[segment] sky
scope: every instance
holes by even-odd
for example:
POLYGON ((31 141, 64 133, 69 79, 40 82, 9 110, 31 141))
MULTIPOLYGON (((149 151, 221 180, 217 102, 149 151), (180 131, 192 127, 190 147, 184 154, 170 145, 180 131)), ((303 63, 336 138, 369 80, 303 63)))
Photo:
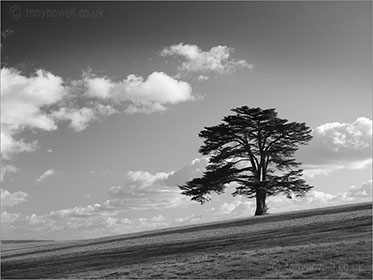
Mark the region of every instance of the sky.
POLYGON ((304 123, 311 127, 314 138, 308 146, 301 147, 296 156, 303 164, 305 181, 314 187, 305 198, 272 197, 268 199, 269 213, 275 213, 367 201, 372 201, 372 7, 371 1, 277 2, 68 2, 61 3, 37 2, 2 2, 1 32, 1 239, 81 239, 253 216, 255 209, 255 200, 239 196, 232 197, 233 187, 222 195, 213 195, 211 201, 201 205, 180 194, 178 186, 202 174, 208 159, 197 152, 203 141, 197 135, 204 127, 218 124, 234 108, 246 105, 250 107, 275 108, 281 118, 304 123))

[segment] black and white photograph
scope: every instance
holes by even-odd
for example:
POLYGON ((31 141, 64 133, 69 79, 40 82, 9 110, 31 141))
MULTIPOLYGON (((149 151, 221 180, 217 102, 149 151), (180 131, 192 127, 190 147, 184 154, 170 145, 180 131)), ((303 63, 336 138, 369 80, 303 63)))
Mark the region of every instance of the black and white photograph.
POLYGON ((372 76, 372 1, 300 1, 1 1, 1 279, 372 279, 372 76))

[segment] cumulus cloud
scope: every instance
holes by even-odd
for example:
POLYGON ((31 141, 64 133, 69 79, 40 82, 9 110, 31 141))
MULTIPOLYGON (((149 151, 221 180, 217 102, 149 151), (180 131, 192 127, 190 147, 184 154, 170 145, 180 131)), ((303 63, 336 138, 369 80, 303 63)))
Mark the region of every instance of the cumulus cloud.
POLYGON ((112 81, 107 77, 99 77, 95 76, 91 77, 90 76, 86 74, 83 79, 86 85, 87 89, 87 90, 86 94, 91 97, 104 98, 109 98, 111 93, 111 91, 114 85, 112 81))
POLYGON ((183 184, 187 181, 202 174, 208 161, 206 156, 201 158, 196 158, 189 164, 176 171, 152 173, 145 171, 129 171, 126 175, 123 185, 114 186, 109 189, 109 195, 113 198, 105 202, 105 206, 120 209, 158 209, 179 206, 190 201, 187 197, 180 195, 180 190, 177 186, 183 184))
POLYGON ((11 154, 16 153, 35 150, 36 146, 36 142, 27 142, 23 139, 17 139, 16 136, 22 131, 27 128, 32 129, 39 129, 48 131, 55 130, 57 127, 52 117, 42 109, 57 103, 63 99, 66 94, 62 79, 49 72, 42 70, 37 70, 35 74, 27 77, 20 72, 12 68, 3 67, 1 71, 1 151, 4 158, 9 158, 11 154))
POLYGON ((151 113, 159 111, 164 111, 167 109, 167 105, 180 103, 190 100, 194 100, 191 87, 188 83, 173 78, 162 72, 152 72, 145 80, 143 77, 135 75, 128 75, 124 80, 116 82, 106 77, 98 77, 92 74, 86 74, 84 78, 86 89, 86 94, 91 97, 96 97, 105 100, 110 100, 117 103, 126 103, 127 105, 125 111, 130 114, 139 113, 151 113))
POLYGON ((206 157, 194 159, 191 163, 176 171, 151 173, 146 171, 128 171, 125 177, 124 184, 113 186, 109 189, 109 194, 111 198, 104 203, 104 206, 115 209, 160 209, 184 205, 190 202, 187 197, 180 195, 180 190, 177 186, 183 184, 187 181, 202 174, 208 161, 206 157))
POLYGON ((281 212, 307 209, 337 205, 372 201, 372 179, 359 186, 351 186, 344 192, 340 192, 336 194, 332 194, 325 192, 312 190, 303 198, 297 198, 289 199, 284 196, 280 196, 270 197, 268 200, 268 204, 271 212, 281 212))
POLYGON ((198 78, 199 81, 205 81, 209 79, 209 76, 203 75, 199 75, 198 78))
MULTIPOLYGON (((214 221, 221 219, 227 219, 252 216, 255 210, 255 201, 238 196, 227 200, 214 201, 215 208, 198 214, 189 211, 193 208, 187 208, 189 215, 182 214, 172 218, 164 216, 161 212, 155 213, 147 211, 142 212, 136 211, 136 213, 149 214, 145 216, 134 217, 126 212, 131 210, 115 207, 108 201, 86 206, 81 206, 54 211, 43 215, 12 213, 3 210, 1 214, 1 235, 7 237, 17 234, 17 238, 52 238, 56 239, 77 238, 88 238, 134 232, 191 223, 214 221)), ((268 202, 271 213, 307 209, 335 205, 368 201, 372 201, 372 179, 358 187, 352 186, 345 192, 334 194, 318 191, 312 191, 303 199, 298 198, 290 199, 283 196, 269 197, 268 202)), ((142 172, 133 172, 131 176, 133 182, 137 182, 140 187, 147 186, 152 186, 159 181, 163 180, 168 175, 161 173, 154 174, 142 172)), ((4 192, 9 197, 2 189, 2 201, 4 192)), ((13 206, 16 202, 8 203, 13 206)))
MULTIPOLYGON (((171 223, 161 214, 157 214, 134 217, 126 212, 130 207, 117 205, 115 200, 108 200, 104 202, 86 206, 81 206, 53 211, 46 214, 38 215, 34 214, 28 215, 17 213, 10 213, 2 208, 1 217, 1 234, 8 237, 17 235, 17 238, 54 238, 58 239, 75 238, 90 238, 109 235, 142 231, 152 229, 166 227, 171 223)), ((146 188, 152 186, 158 181, 162 180, 168 175, 165 173, 160 173, 152 174, 148 172, 135 171, 128 174, 127 180, 141 188, 146 188)), ((26 200, 27 194, 21 192, 17 192, 12 194, 7 191, 1 190, 1 200, 2 206, 12 206, 18 203, 26 200)), ((158 194, 164 190, 156 189, 153 194, 158 194)), ((156 204, 159 198, 155 198, 156 204)), ((170 206, 164 204, 165 208, 170 206)), ((150 199, 149 202, 155 202, 150 199)), ((147 194, 146 190, 143 194, 147 194)))
POLYGON ((173 172, 168 173, 164 172, 160 172, 153 174, 149 172, 145 171, 129 171, 127 174, 128 181, 134 185, 138 187, 147 187, 153 184, 158 181, 162 181, 168 178, 168 176, 172 174, 173 172))
MULTIPOLYGON (((180 103, 194 99, 191 86, 186 82, 180 81, 167 75, 166 73, 160 72, 153 72, 146 78, 133 74, 129 75, 124 79, 120 81, 115 81, 107 77, 100 77, 90 72, 84 72, 82 81, 74 81, 75 87, 82 91, 87 98, 92 98, 99 102, 106 102, 111 104, 111 106, 124 107, 123 111, 129 114, 140 113, 150 113, 163 111, 167 110, 169 105, 180 103)), ((97 111, 103 115, 107 115, 113 111, 109 109, 107 104, 104 108, 101 103, 101 110, 97 111)), ((84 118, 90 120, 96 115, 92 112, 84 118)), ((89 113, 86 109, 85 116, 89 113)))
MULTIPOLYGON (((122 185, 114 186, 109 189, 110 198, 104 202, 86 206, 81 206, 53 211, 42 215, 27 215, 2 211, 1 228, 3 234, 10 237, 15 231, 25 237, 52 238, 85 238, 132 232, 190 223, 214 221, 218 220, 252 216, 255 210, 255 200, 246 198, 241 196, 231 197, 230 192, 234 186, 229 186, 226 194, 214 197, 212 203, 201 206, 180 195, 180 191, 177 186, 194 177, 201 176, 209 159, 204 157, 194 159, 191 163, 176 171, 151 173, 146 171, 133 171, 127 172, 122 185), (181 213, 168 218, 162 214, 169 214, 170 208, 177 206, 181 213), (138 217, 133 216, 134 211, 139 215, 146 215, 138 217), (150 212, 154 216, 149 216, 150 212)), ((333 194, 313 190, 309 192, 305 198, 295 198, 291 199, 281 196, 269 197, 268 202, 269 209, 272 213, 360 202, 372 200, 372 179, 360 186, 352 186, 344 192, 333 194)), ((9 206, 26 200, 27 195, 20 192, 12 194, 2 190, 2 196, 6 197, 8 207, 9 206)))
POLYGON ((313 134, 314 138, 309 145, 303 148, 299 153, 299 157, 305 164, 305 175, 312 177, 319 175, 326 175, 335 170, 347 168, 348 169, 362 169, 371 166, 372 160, 372 120, 364 117, 360 117, 351 123, 342 123, 338 122, 328 123, 319 126, 313 130, 313 134))
POLYGON ((35 76, 26 77, 16 70, 7 68, 1 68, 1 94, 2 102, 1 106, 2 112, 2 122, 15 129, 24 127, 39 128, 45 130, 54 130, 56 126, 52 118, 45 113, 41 111, 41 107, 54 104, 61 100, 66 92, 61 78, 56 76, 49 72, 41 70, 37 70, 35 76))
MULTIPOLYGON (((345 191, 332 194, 324 191, 312 190, 306 194, 306 196, 302 198, 296 197, 289 199, 284 195, 270 196, 267 200, 267 205, 269 208, 269 213, 276 213, 309 209, 356 203, 372 201, 372 180, 370 180, 359 186, 351 186, 345 191)), ((210 210, 211 214, 218 219, 225 219, 245 217, 254 215, 256 207, 255 203, 255 199, 248 199, 243 196, 237 196, 232 199, 229 195, 230 191, 227 189, 227 193, 222 196, 226 197, 215 196, 212 202, 214 206, 210 210)), ((233 185, 228 188, 232 189, 233 185)))
MULTIPOLYGON (((173 57, 181 57, 184 61, 178 66, 178 70, 182 72, 212 73, 212 72, 220 74, 230 73, 243 68, 251 69, 254 67, 243 60, 236 60, 231 57, 235 49, 227 46, 221 46, 221 45, 212 47, 209 51, 203 51, 196 45, 180 43, 172 45, 161 50, 160 55, 164 57, 170 56, 173 57)), ((208 79, 208 75, 200 75, 198 79, 203 80, 208 79)))
POLYGON ((58 123, 62 121, 68 122, 70 127, 77 131, 85 130, 92 122, 121 111, 131 114, 138 113, 149 113, 166 110, 171 105, 194 99, 191 87, 188 83, 175 79, 162 72, 154 72, 145 78, 135 75, 128 75, 123 81, 115 81, 106 76, 101 77, 89 71, 83 72, 81 80, 66 81, 50 72, 43 70, 38 70, 33 74, 27 75, 13 68, 2 67, 1 72, 1 149, 3 159, 10 159, 12 154, 34 151, 37 147, 37 140, 29 141, 19 136, 24 130, 37 130, 52 131, 58 129, 58 123))
POLYGON ((224 202, 218 209, 214 209, 214 214, 217 215, 229 215, 234 214, 235 217, 239 217, 243 215, 251 214, 250 211, 251 210, 255 209, 255 204, 253 200, 247 200, 247 198, 240 197, 236 197, 233 201, 229 202, 224 202))
POLYGON ((360 186, 351 186, 347 191, 345 195, 347 197, 355 199, 363 198, 364 199, 372 199, 372 179, 364 183, 360 186))
POLYGON ((352 160, 368 159, 371 155, 372 146, 371 148, 372 138, 372 120, 364 117, 359 117, 352 123, 341 123, 337 122, 324 124, 318 127, 314 131, 315 141, 320 143, 320 145, 324 148, 323 152, 327 152, 328 154, 321 153, 326 158, 332 157, 333 160, 344 159, 347 157, 352 160))
POLYGON ((166 109, 165 105, 170 104, 175 104, 194 99, 191 93, 191 86, 187 83, 182 81, 178 81, 162 72, 154 72, 145 80, 141 77, 133 75, 128 76, 126 80, 119 84, 119 90, 123 89, 124 95, 122 98, 129 100, 133 103, 126 111, 130 113, 144 112, 149 113, 156 111, 163 111, 166 109))
POLYGON ((2 162, 1 163, 1 181, 5 181, 4 180, 7 175, 8 174, 15 173, 19 170, 18 169, 16 166, 8 164, 6 164, 2 162))
POLYGON ((85 129, 89 124, 91 122, 96 119, 96 116, 94 111, 92 108, 88 108, 84 107, 85 108, 74 109, 76 108, 60 108, 57 112, 56 110, 53 114, 57 119, 64 120, 69 120, 70 122, 70 126, 76 130, 77 131, 81 131, 85 129))
POLYGON ((192 214, 187 216, 178 218, 175 219, 175 222, 179 224, 192 224, 200 222, 202 218, 202 215, 198 215, 192 214))
POLYGON ((166 184, 166 180, 173 172, 166 173, 164 172, 160 172, 153 174, 146 171, 131 171, 126 174, 125 185, 114 186, 109 189, 109 194, 113 199, 105 202, 105 206, 124 209, 155 209, 176 206, 182 199, 180 192, 177 186, 169 186, 166 184))
POLYGON ((69 126, 73 128, 76 131, 81 131, 87 128, 91 122, 98 120, 102 116, 108 116, 113 114, 117 112, 112 106, 108 105, 96 104, 95 106, 91 107, 73 108, 69 108, 63 107, 52 113, 54 117, 59 120, 65 120, 69 121, 69 126))
POLYGON ((99 203, 93 204, 95 205, 81 206, 60 210, 50 212, 49 216, 56 219, 57 220, 66 217, 78 217, 76 218, 83 217, 81 218, 98 215, 103 216, 114 216, 118 213, 117 212, 109 211, 112 210, 108 208, 104 205, 99 203))
POLYGON ((45 171, 42 175, 37 178, 36 183, 40 183, 40 182, 44 181, 49 178, 56 175, 58 173, 52 169, 48 169, 50 170, 45 171))
POLYGON ((90 205, 86 207, 71 208, 55 211, 42 215, 30 214, 32 215, 26 215, 18 213, 10 213, 6 211, 1 211, 1 234, 6 238, 16 238, 31 239, 29 237, 50 239, 52 235, 54 239, 62 239, 71 238, 76 239, 89 238, 135 232, 170 226, 162 215, 159 214, 151 217, 145 217, 131 218, 119 216, 115 213, 105 214, 99 211, 95 205, 90 205), (12 231, 16 228, 19 231, 12 231))
POLYGON ((9 191, 2 189, 1 190, 1 207, 4 207, 13 206, 19 203, 24 202, 26 201, 27 197, 27 193, 20 191, 18 191, 14 193, 10 193, 9 191))
POLYGON ((18 132, 17 130, 11 129, 9 126, 3 125, 1 127, 1 148, 2 156, 4 160, 10 159, 11 155, 14 154, 24 152, 31 152, 36 150, 37 148, 37 141, 25 142, 25 139, 21 138, 17 139, 15 137, 18 132))

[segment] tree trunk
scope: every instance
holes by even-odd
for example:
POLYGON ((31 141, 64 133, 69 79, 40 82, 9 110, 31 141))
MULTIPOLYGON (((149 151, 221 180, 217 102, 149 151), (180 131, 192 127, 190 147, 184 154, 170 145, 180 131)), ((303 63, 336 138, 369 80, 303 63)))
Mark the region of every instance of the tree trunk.
POLYGON ((261 190, 257 190, 256 193, 256 210, 255 215, 264 215, 267 213, 266 198, 266 194, 265 192, 261 190))

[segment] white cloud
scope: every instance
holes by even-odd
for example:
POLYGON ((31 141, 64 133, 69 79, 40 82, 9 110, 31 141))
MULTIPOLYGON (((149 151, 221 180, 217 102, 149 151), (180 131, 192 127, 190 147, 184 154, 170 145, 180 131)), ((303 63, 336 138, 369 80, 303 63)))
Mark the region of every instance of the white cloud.
POLYGON ((324 144, 325 147, 333 154, 338 155, 345 154, 350 155, 351 151, 353 152, 352 156, 356 155, 355 151, 359 151, 362 154, 370 148, 371 150, 372 130, 372 120, 364 117, 359 117, 352 123, 341 123, 337 122, 324 124, 316 128, 314 131, 315 138, 324 144))
MULTIPOLYGON (((89 72, 84 74, 83 82, 87 96, 124 105, 126 107, 124 111, 129 114, 140 113, 151 113, 159 111, 165 111, 168 104, 175 104, 191 100, 194 100, 191 87, 188 83, 173 78, 162 72, 153 72, 146 78, 132 74, 127 76, 123 81, 114 81, 107 77, 99 77, 89 72)), ((76 82, 77 85, 82 82, 76 82)))
POLYGON ((10 193, 9 191, 1 189, 1 207, 13 206, 21 202, 25 202, 27 197, 27 195, 25 192, 19 191, 18 191, 14 193, 10 193))
POLYGON ((2 160, 1 165, 1 181, 4 181, 5 177, 7 174, 16 173, 18 170, 19 169, 15 166, 13 165, 5 164, 2 160))
MULTIPOLYGON (((137 185, 138 197, 134 197, 127 193, 130 199, 122 201, 123 205, 115 205, 111 200, 86 206, 80 206, 54 211, 41 215, 26 215, 18 213, 10 213, 3 210, 1 214, 1 235, 7 237, 18 235, 17 238, 52 238, 56 239, 77 238, 88 238, 140 231, 190 223, 214 221, 220 219, 225 219, 252 216, 255 210, 255 200, 239 196, 229 200, 219 199, 213 202, 214 209, 197 214, 193 208, 186 208, 187 212, 181 210, 179 216, 170 215, 171 217, 164 216, 160 209, 150 207, 141 210, 153 210, 151 211, 135 212, 141 216, 134 217, 132 210, 122 206, 126 206, 125 202, 129 202, 147 194, 147 189, 155 187, 153 201, 149 200, 150 203, 157 202, 164 187, 158 188, 160 182, 164 182, 169 175, 162 172, 154 174, 142 171, 128 173, 127 180, 137 185)), ((288 199, 282 196, 270 197, 268 201, 270 213, 307 209, 334 205, 367 201, 372 201, 372 179, 358 187, 352 186, 343 193, 331 194, 320 191, 310 191, 305 198, 288 199)), ((19 199, 8 200, 7 204, 12 205, 25 200, 24 195, 18 195, 19 199)), ((11 194, 15 198, 17 193, 9 194, 2 190, 2 201, 3 193, 9 198, 11 194)), ((170 206, 166 202, 161 208, 170 206)), ((195 160, 195 164, 201 160, 195 160)))
POLYGON ((335 170, 342 169, 363 169, 371 166, 372 162, 372 120, 361 116, 351 123, 342 123, 336 122, 323 124, 313 130, 313 134, 314 138, 309 145, 302 148, 299 152, 299 157, 303 163, 304 161, 305 175, 312 177, 319 175, 326 175, 335 170))
POLYGON ((207 157, 195 158, 191 163, 176 171, 152 173, 145 171, 129 171, 126 175, 124 185, 114 186, 109 189, 109 194, 112 199, 105 202, 103 205, 117 209, 159 209, 185 205, 192 203, 189 198, 180 194, 180 190, 178 186, 183 184, 187 181, 202 174, 208 161, 207 157))
POLYGON ((58 173, 52 169, 50 169, 46 171, 35 181, 38 183, 43 181, 46 180, 46 179, 56 175, 58 173))
POLYGON ((152 72, 145 80, 143 77, 132 74, 127 76, 123 81, 116 82, 104 77, 85 78, 87 89, 87 94, 94 97, 98 97, 106 99, 110 98, 116 101, 131 101, 135 103, 154 102, 162 104, 174 104, 192 99, 191 92, 191 88, 189 84, 175 79, 162 72, 152 72), (95 89, 96 91, 100 90, 100 93, 92 93, 93 89, 92 83, 98 85, 95 89))
POLYGON ((118 216, 118 212, 108 212, 102 209, 101 204, 96 204, 85 207, 79 207, 71 208, 55 211, 42 215, 26 215, 18 213, 9 213, 6 211, 1 211, 1 235, 6 238, 14 237, 26 239, 32 238, 47 238, 62 239, 71 238, 76 239, 85 238, 89 238, 142 231, 152 229, 170 226, 163 215, 160 214, 148 217, 129 218, 121 216, 118 216))
POLYGON ((217 212, 217 214, 221 214, 226 215, 231 214, 236 208, 242 204, 242 201, 237 199, 233 201, 228 203, 229 202, 224 202, 219 208, 217 212))
POLYGON ((315 208, 346 204, 372 201, 372 179, 358 187, 354 186, 350 186, 347 191, 334 194, 327 193, 325 192, 312 190, 306 194, 305 198, 297 198, 289 199, 284 196, 279 195, 274 197, 270 197, 267 202, 269 209, 272 213, 315 208))
POLYGON ((201 221, 202 217, 202 215, 198 215, 192 214, 185 217, 177 218, 175 220, 176 223, 181 224, 193 224, 201 221))
POLYGON ((54 211, 51 211, 49 215, 51 217, 58 219, 66 217, 86 217, 99 215, 106 216, 110 216, 115 215, 118 213, 115 211, 109 211, 112 210, 108 208, 101 204, 97 203, 93 205, 89 205, 85 207, 81 206, 77 207, 54 211))
POLYGON ((155 183, 157 181, 162 181, 168 178, 173 172, 168 173, 164 172, 160 172, 153 174, 149 172, 145 171, 130 171, 126 174, 129 180, 132 184, 135 184, 142 187, 146 187, 151 185, 155 183))
POLYGON ((97 118, 97 117, 94 110, 95 109, 83 107, 85 108, 74 109, 76 108, 71 109, 63 107, 64 108, 61 108, 57 111, 53 112, 53 116, 57 119, 62 120, 66 120, 70 121, 70 126, 77 131, 81 131, 85 129, 90 123, 91 122, 97 118))
POLYGON ((372 179, 359 186, 361 187, 352 186, 348 189, 346 193, 346 197, 354 198, 356 199, 363 198, 372 199, 372 179))
POLYGON ((209 76, 203 75, 199 75, 198 77, 198 81, 205 81, 209 79, 209 76))
POLYGON ((35 74, 29 77, 24 76, 22 73, 12 68, 5 67, 1 69, 1 151, 4 158, 8 158, 12 155, 10 154, 35 150, 36 146, 36 142, 25 142, 24 139, 17 139, 17 134, 27 128, 32 129, 39 129, 49 131, 57 129, 54 119, 41 108, 55 104, 64 98, 66 92, 61 78, 43 70, 37 70, 35 74))
POLYGON ((176 80, 162 72, 152 72, 145 81, 142 77, 134 75, 130 75, 121 83, 114 88, 115 91, 119 92, 118 98, 125 101, 131 101, 131 105, 126 110, 127 113, 136 113, 140 112, 145 113, 149 113, 166 110, 166 104, 175 104, 194 99, 191 93, 192 90, 190 85, 185 82, 176 80))
MULTIPOLYGON (((236 60, 231 57, 234 50, 234 48, 219 45, 213 47, 208 51, 203 51, 196 45, 180 43, 178 44, 172 45, 161 50, 160 55, 165 57, 168 56, 182 57, 184 60, 180 66, 178 66, 178 70, 182 72, 197 72, 208 73, 213 72, 221 74, 235 72, 237 69, 244 68, 252 69, 253 66, 249 64, 244 60, 236 60)), ((209 79, 207 75, 200 75, 199 77, 203 80, 209 79)))
POLYGON ((152 173, 145 171, 129 171, 126 175, 124 185, 114 186, 109 189, 109 194, 112 199, 105 202, 104 205, 115 209, 160 209, 184 205, 191 203, 189 198, 181 195, 178 186, 193 178, 201 175, 204 170, 207 163, 207 158, 205 157, 194 159, 191 163, 176 171, 152 173))
POLYGON ((125 184, 120 186, 114 186, 110 188, 109 193, 113 199, 105 202, 105 206, 124 209, 155 209, 176 206, 183 199, 180 194, 179 188, 176 186, 169 186, 165 184, 166 180, 173 172, 168 173, 160 172, 154 174, 144 171, 131 171, 126 174, 125 184))
POLYGON ((194 99, 191 87, 188 83, 175 79, 162 72, 153 72, 146 79, 136 75, 128 75, 123 81, 114 81, 106 76, 102 77, 92 74, 92 71, 84 72, 81 80, 65 81, 60 77, 43 70, 38 70, 32 75, 27 76, 16 69, 3 67, 1 71, 1 149, 3 159, 10 159, 12 154, 33 151, 37 148, 37 140, 30 141, 21 138, 19 134, 28 129, 34 130, 38 129, 46 131, 56 130, 60 121, 68 121, 70 126, 77 131, 85 130, 92 122, 121 111, 131 114, 138 113, 149 113, 166 110, 171 105, 194 99))
POLYGON ((66 93, 63 85, 63 81, 60 77, 56 76, 49 72, 41 70, 37 70, 35 76, 26 77, 16 70, 11 68, 1 68, 1 94, 2 102, 1 107, 2 123, 9 125, 16 129, 23 127, 39 128, 45 130, 52 130, 57 128, 52 118, 45 113, 41 111, 41 107, 54 104, 61 100, 66 93))
POLYGON ((21 138, 19 139, 15 139, 16 135, 18 132, 17 130, 13 129, 9 126, 1 124, 1 152, 4 160, 5 159, 10 159, 12 154, 14 154, 24 152, 31 152, 36 150, 37 148, 37 141, 27 142, 25 142, 25 140, 21 138))
POLYGON ((87 75, 83 78, 85 83, 86 83, 87 90, 86 94, 91 97, 106 98, 110 97, 111 91, 114 85, 113 83, 109 78, 105 77, 91 77, 87 75))

